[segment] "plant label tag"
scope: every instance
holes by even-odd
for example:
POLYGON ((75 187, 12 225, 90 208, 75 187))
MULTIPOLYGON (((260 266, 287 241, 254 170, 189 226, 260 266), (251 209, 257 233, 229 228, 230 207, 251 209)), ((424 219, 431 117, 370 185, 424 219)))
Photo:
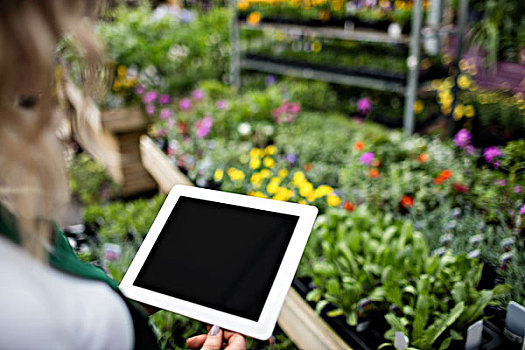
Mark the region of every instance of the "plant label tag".
POLYGON ((408 343, 408 338, 401 332, 396 332, 395 334, 395 338, 394 347, 398 350, 404 350, 408 347, 409 341, 408 343))
POLYGON ((506 322, 506 329, 511 332, 516 336, 520 337, 525 338, 525 307, 513 301, 510 301, 507 309, 506 322))
POLYGON ((477 350, 480 348, 482 340, 483 324, 483 320, 481 320, 473 324, 468 328, 466 341, 465 346, 465 350, 477 350))

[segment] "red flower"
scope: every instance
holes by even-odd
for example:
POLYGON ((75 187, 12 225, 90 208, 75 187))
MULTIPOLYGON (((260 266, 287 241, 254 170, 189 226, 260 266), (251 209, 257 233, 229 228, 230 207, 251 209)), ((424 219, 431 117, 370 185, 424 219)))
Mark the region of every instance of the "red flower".
POLYGON ((369 171, 369 177, 374 178, 378 178, 380 175, 380 173, 377 168, 371 168, 369 171))
POLYGON ((414 200, 412 196, 408 195, 404 195, 401 199, 400 202, 401 206, 405 208, 409 208, 409 207, 413 206, 414 200))
POLYGON ((457 182, 452 182, 451 185, 455 190, 462 193, 466 193, 468 192, 468 188, 467 186, 457 182))
POLYGON ((434 179, 434 183, 439 185, 440 184, 449 179, 452 175, 452 171, 448 169, 445 169, 440 172, 438 176, 434 179))
POLYGON ((348 201, 345 201, 343 205, 345 210, 349 211, 347 212, 352 212, 354 210, 356 206, 352 203, 348 201))
POLYGON ((357 141, 354 145, 354 147, 353 145, 354 150, 358 151, 362 151, 364 148, 364 143, 361 141, 357 141))
POLYGON ((429 157, 428 153, 423 153, 419 155, 418 159, 419 163, 423 163, 429 160, 430 157, 429 157))

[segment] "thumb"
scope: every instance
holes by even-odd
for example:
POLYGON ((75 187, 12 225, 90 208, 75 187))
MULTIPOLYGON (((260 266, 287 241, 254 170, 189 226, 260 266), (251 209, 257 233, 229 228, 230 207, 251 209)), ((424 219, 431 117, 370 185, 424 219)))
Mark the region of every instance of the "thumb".
POLYGON ((222 346, 223 340, 223 333, 219 326, 215 325, 210 329, 210 330, 204 343, 201 350, 220 350, 222 346))

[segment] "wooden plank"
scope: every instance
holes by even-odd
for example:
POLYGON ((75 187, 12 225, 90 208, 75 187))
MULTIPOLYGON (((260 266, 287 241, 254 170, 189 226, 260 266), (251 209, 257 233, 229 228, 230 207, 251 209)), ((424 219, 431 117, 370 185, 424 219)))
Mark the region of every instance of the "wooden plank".
POLYGON ((146 121, 141 109, 138 107, 127 107, 129 108, 124 108, 108 110, 102 112, 101 119, 103 128, 113 133, 126 133, 131 131, 142 130, 146 127, 146 121))
POLYGON ((159 149, 151 138, 145 135, 140 138, 140 148, 142 160, 145 169, 148 170, 152 177, 156 180, 161 192, 168 193, 174 185, 179 184, 193 186, 192 182, 179 170, 175 167, 167 156, 159 149))
POLYGON ((281 311, 278 321, 280 327, 291 339, 299 349, 310 350, 351 350, 352 348, 337 335, 326 323, 307 303, 293 288, 290 288, 281 311))

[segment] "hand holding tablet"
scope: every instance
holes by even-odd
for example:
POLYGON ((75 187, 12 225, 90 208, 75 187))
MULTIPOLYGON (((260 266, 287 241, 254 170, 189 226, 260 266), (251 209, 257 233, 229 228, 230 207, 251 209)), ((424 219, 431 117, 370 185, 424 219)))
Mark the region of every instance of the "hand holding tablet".
POLYGON ((172 189, 120 285, 120 289, 129 298, 256 338, 267 339, 271 335, 311 231, 317 212, 316 207, 179 185, 172 189))

